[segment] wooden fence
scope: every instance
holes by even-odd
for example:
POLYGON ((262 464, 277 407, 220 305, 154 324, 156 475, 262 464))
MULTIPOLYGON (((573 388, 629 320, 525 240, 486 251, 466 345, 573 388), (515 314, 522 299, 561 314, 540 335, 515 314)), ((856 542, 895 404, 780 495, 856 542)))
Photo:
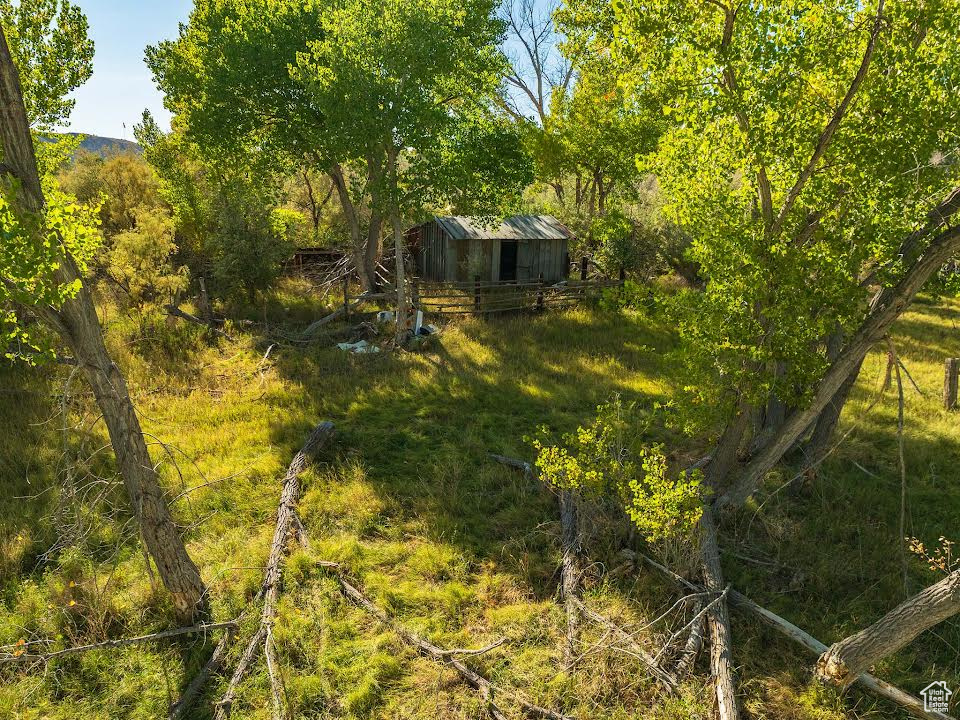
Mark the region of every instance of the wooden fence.
POLYGON ((414 306, 425 313, 442 315, 475 314, 483 315, 501 312, 542 311, 551 308, 568 307, 589 298, 596 298, 607 288, 622 287, 623 280, 608 279, 567 280, 554 284, 547 284, 541 280, 531 281, 502 281, 444 282, 425 281, 415 278, 411 282, 411 299, 414 306))

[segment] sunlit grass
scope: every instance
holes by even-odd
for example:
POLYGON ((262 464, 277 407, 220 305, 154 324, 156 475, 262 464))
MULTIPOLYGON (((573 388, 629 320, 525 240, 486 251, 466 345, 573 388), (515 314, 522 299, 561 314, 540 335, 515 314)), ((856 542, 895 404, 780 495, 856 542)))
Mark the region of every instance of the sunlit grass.
MULTIPOLYGON (((547 315, 452 322, 424 352, 349 356, 322 342, 305 349, 280 342, 268 355, 255 327, 234 327, 235 342, 209 345, 199 328, 158 322, 143 336, 115 311, 108 312, 110 348, 123 366, 173 507, 213 596, 216 619, 235 618, 248 603, 263 574, 283 470, 314 425, 329 418, 338 426, 335 447, 305 474, 301 512, 313 543, 290 557, 275 639, 296 717, 473 718, 483 715, 481 700, 448 670, 414 654, 395 634, 343 599, 317 559, 339 561, 377 603, 432 641, 447 646, 480 646, 504 636, 507 644, 471 662, 499 684, 582 718, 685 718, 710 712, 702 673, 685 684, 681 698, 664 702, 628 655, 592 651, 571 671, 562 666, 563 611, 556 601, 559 549, 554 496, 486 458, 489 451, 530 458, 525 438, 541 425, 571 431, 615 392, 646 406, 669 398, 676 378, 669 328, 648 317, 581 308, 547 315)), ((59 399, 69 369, 4 370, 2 386, 19 400, 2 406, 0 524, 0 645, 41 636, 64 645, 167 628, 172 618, 162 590, 152 588, 117 488, 105 500, 120 512, 93 529, 72 550, 39 559, 54 542, 55 481, 63 444, 59 399)), ((775 569, 725 557, 726 571, 737 587, 829 642, 873 619, 899 600, 896 519, 899 513, 895 392, 891 392, 856 428, 805 495, 760 495, 761 511, 737 515, 725 530, 725 547, 784 565, 775 569)), ((104 651, 57 663, 47 675, 1 672, 0 717, 160 718, 183 682, 205 658, 203 641, 196 640, 104 651)), ((896 346, 925 397, 906 387, 910 533, 929 541, 960 526, 958 417, 939 408, 943 357, 960 354, 959 303, 919 304, 898 327, 896 346)), ((742 616, 735 616, 736 656, 746 705, 755 717, 814 719, 843 717, 844 701, 817 696, 809 684, 810 659, 742 616)), ((616 567, 621 534, 602 524, 592 528, 594 568, 585 577, 588 601, 628 623, 642 624, 677 598, 673 589, 644 572, 603 579, 599 569, 616 567)), ((952 624, 877 669, 915 693, 929 671, 957 679, 956 657, 944 643, 960 644, 952 624)), ((85 387, 75 377, 67 450, 74 462, 103 446, 106 436, 85 387)), ((314 310, 299 291, 271 298, 266 314, 278 335, 305 325, 314 310)), ((269 687, 261 665, 241 687, 234 714, 244 718, 270 717, 269 687)), ((871 355, 844 421, 848 430, 872 400, 881 358, 871 355)), ((891 717, 895 712, 865 697, 857 701, 859 717, 891 717)), ((110 479, 111 455, 101 451, 82 469, 110 479)), ((584 650, 603 637, 597 628, 585 628, 584 650)), ((911 562, 916 587, 932 578, 911 562)), ((203 707, 223 688, 216 680, 203 707)))

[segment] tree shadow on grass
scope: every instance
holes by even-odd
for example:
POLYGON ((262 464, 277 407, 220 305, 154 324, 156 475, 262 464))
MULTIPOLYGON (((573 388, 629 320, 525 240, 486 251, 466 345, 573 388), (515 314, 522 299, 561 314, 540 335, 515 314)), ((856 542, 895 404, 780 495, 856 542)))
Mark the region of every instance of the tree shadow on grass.
MULTIPOLYGON (((596 407, 616 393, 642 404, 664 399, 668 393, 664 355, 672 345, 669 333, 645 321, 586 308, 563 313, 488 320, 471 319, 451 324, 424 352, 351 356, 332 350, 281 354, 276 365, 284 377, 297 383, 311 399, 319 419, 332 419, 338 426, 338 447, 360 460, 367 478, 395 509, 394 523, 405 523, 427 537, 455 543, 475 562, 495 561, 519 574, 538 598, 552 596, 555 566, 549 543, 528 543, 531 530, 557 519, 553 494, 523 481, 512 471, 490 462, 489 452, 531 459, 532 450, 524 440, 543 425, 554 431, 570 431, 593 417, 596 407), (523 550, 511 560, 510 553, 519 546, 523 550)), ((291 437, 289 424, 279 421, 273 430, 278 441, 291 437)), ((293 435, 306 432, 299 422, 293 435)))
POLYGON ((4 363, 0 368, 0 438, 0 545, 3 549, 0 559, 0 577, 12 577, 17 570, 29 567, 41 550, 53 541, 49 518, 55 497, 52 491, 57 451, 41 440, 52 434, 48 426, 56 412, 53 369, 14 366, 4 363))

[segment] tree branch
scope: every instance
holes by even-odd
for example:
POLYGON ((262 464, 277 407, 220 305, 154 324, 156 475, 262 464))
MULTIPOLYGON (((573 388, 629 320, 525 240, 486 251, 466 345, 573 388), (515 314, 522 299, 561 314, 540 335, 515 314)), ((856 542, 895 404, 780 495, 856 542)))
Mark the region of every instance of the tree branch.
POLYGON ((813 153, 798 179, 789 192, 769 232, 770 237, 776 237, 782 230, 784 222, 800 195, 807 182, 813 174, 820 160, 827 150, 849 107, 860 88, 868 73, 881 27, 885 0, 879 0, 876 14, 864 54, 857 72, 841 102, 819 137, 813 153))

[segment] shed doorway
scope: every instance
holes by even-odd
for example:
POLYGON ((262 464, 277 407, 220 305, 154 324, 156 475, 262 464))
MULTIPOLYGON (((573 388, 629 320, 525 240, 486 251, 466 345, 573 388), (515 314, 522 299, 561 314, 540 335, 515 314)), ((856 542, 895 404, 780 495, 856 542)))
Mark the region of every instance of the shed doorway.
POLYGON ((516 281, 517 277, 517 268, 518 246, 517 241, 512 241, 502 240, 500 250, 499 277, 500 281, 516 281))

